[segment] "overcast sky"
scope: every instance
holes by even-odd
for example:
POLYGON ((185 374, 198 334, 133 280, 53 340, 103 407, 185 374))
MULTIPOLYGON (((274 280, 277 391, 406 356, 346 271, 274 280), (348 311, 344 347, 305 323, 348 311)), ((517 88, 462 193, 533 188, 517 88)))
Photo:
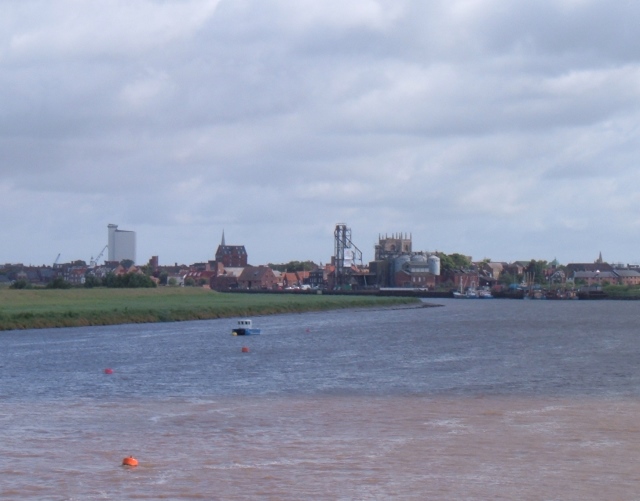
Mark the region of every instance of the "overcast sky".
POLYGON ((596 260, 600 251, 609 262, 640 263, 640 36, 640 2, 633 0, 112 0, 0 1, 0 263, 52 264, 60 252, 60 262, 96 257, 107 243, 107 224, 136 232, 138 264, 157 254, 161 265, 212 260, 224 229, 227 245, 245 245, 251 265, 310 259, 323 264, 331 259, 335 224, 346 223, 366 262, 372 259, 379 234, 411 233, 414 250, 453 252, 501 261, 557 258, 562 263, 596 260))

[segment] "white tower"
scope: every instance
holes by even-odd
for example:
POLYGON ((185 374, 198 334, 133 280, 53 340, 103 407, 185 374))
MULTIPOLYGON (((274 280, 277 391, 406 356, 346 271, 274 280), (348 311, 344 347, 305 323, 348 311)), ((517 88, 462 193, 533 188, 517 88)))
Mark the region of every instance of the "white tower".
POLYGON ((136 235, 134 231, 117 230, 118 226, 114 224, 108 224, 108 261, 115 261, 120 262, 123 260, 132 260, 135 264, 136 256, 136 235))

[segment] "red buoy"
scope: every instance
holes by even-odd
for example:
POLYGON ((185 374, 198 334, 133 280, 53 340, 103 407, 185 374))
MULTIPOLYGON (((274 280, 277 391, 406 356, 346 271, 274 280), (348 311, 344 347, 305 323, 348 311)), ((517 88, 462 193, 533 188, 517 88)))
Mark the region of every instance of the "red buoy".
POLYGON ((243 346, 241 351, 243 352, 241 353, 247 353, 249 352, 249 348, 245 346, 243 346))
POLYGON ((130 457, 125 457, 122 462, 122 465, 125 466, 129 466, 133 467, 138 466, 138 460, 134 458, 132 457, 134 456, 128 456, 130 457))
POLYGON ((113 370, 110 368, 106 368, 104 371, 105 374, 113 374, 113 370))

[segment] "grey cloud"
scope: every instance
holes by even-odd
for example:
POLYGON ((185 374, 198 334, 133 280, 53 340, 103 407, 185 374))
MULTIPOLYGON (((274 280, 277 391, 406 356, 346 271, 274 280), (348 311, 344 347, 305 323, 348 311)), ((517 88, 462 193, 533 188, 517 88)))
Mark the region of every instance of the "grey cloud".
MULTIPOLYGON (((274 261, 285 247, 288 258, 325 260, 332 249, 332 224, 345 220, 364 241, 368 253, 379 232, 407 231, 428 248, 505 259, 529 250, 540 258, 569 257, 575 245, 600 245, 585 235, 596 227, 603 238, 612 238, 635 221, 639 70, 638 41, 632 30, 640 10, 633 2, 573 1, 397 1, 227 1, 99 2, 86 4, 31 1, 12 3, 0 25, 0 150, 0 206, 13 222, 10 230, 21 242, 7 259, 38 252, 30 237, 38 226, 53 235, 66 222, 98 228, 89 236, 78 234, 58 243, 90 253, 99 248, 107 222, 136 227, 146 239, 139 252, 164 256, 171 261, 201 260, 202 234, 212 235, 207 250, 216 244, 223 227, 257 251, 253 262, 274 261), (543 241, 545 233, 568 235, 543 241), (604 184, 607 175, 615 175, 616 183, 604 184), (46 208, 54 203, 56 217, 46 208)), ((633 242, 621 244, 616 252, 635 258, 633 242)))

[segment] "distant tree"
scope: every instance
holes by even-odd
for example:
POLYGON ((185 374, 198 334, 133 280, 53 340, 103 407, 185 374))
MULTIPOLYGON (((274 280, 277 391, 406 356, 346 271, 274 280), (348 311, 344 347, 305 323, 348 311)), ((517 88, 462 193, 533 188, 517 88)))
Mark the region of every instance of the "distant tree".
POLYGON ((167 285, 168 277, 168 272, 164 271, 162 271, 159 275, 158 277, 160 285, 167 285))
POLYGON ((125 287, 132 288, 155 288, 156 286, 155 282, 151 280, 148 276, 138 273, 128 273, 123 275, 125 283, 125 287))
POLYGON ((174 277, 172 277, 167 280, 167 285, 170 286, 176 286, 178 283, 177 279, 174 277))
POLYGON ((548 267, 547 261, 539 260, 541 261, 531 260, 529 264, 525 270, 526 273, 530 274, 533 278, 533 282, 540 284, 546 283, 545 271, 548 267))
POLYGON ((285 272, 308 271, 311 271, 317 268, 317 266, 314 262, 310 261, 291 261, 287 263, 277 264, 270 263, 266 266, 276 271, 285 272))
POLYGON ((10 286, 11 289, 28 289, 32 288, 32 285, 27 281, 23 279, 21 279, 13 282, 10 286))
POLYGON ((439 253, 437 254, 440 259, 441 273, 445 275, 454 270, 463 269, 467 269, 471 267, 471 261, 468 257, 458 253, 454 253, 450 255, 443 253, 439 253))
POLYGON ((155 282, 149 277, 143 274, 135 273, 127 273, 123 275, 116 275, 113 273, 108 273, 106 277, 103 280, 103 285, 110 288, 152 288, 156 287, 155 282))
POLYGON ((116 276, 113 272, 109 272, 103 277, 102 281, 102 285, 106 287, 114 287, 115 285, 116 276))
POLYGON ((102 285, 102 280, 98 278, 94 275, 86 275, 85 278, 84 286, 85 288, 89 288, 98 287, 102 285))
POLYGON ((467 268, 471 267, 471 260, 467 256, 457 253, 453 253, 450 257, 452 258, 456 267, 461 268, 467 268))
POLYGON ((134 265, 134 261, 129 259, 125 259, 120 262, 120 263, 125 269, 129 269, 130 267, 134 265))
POLYGON ((498 281, 502 284, 508 286, 512 284, 520 282, 520 278, 516 275, 506 272, 504 272, 500 274, 498 281))
POLYGON ((45 288, 50 289, 70 289, 72 286, 72 284, 68 282, 61 277, 57 277, 46 285, 45 288))
POLYGON ((189 277, 185 279, 184 284, 186 286, 195 286, 196 284, 195 280, 193 278, 189 277))

